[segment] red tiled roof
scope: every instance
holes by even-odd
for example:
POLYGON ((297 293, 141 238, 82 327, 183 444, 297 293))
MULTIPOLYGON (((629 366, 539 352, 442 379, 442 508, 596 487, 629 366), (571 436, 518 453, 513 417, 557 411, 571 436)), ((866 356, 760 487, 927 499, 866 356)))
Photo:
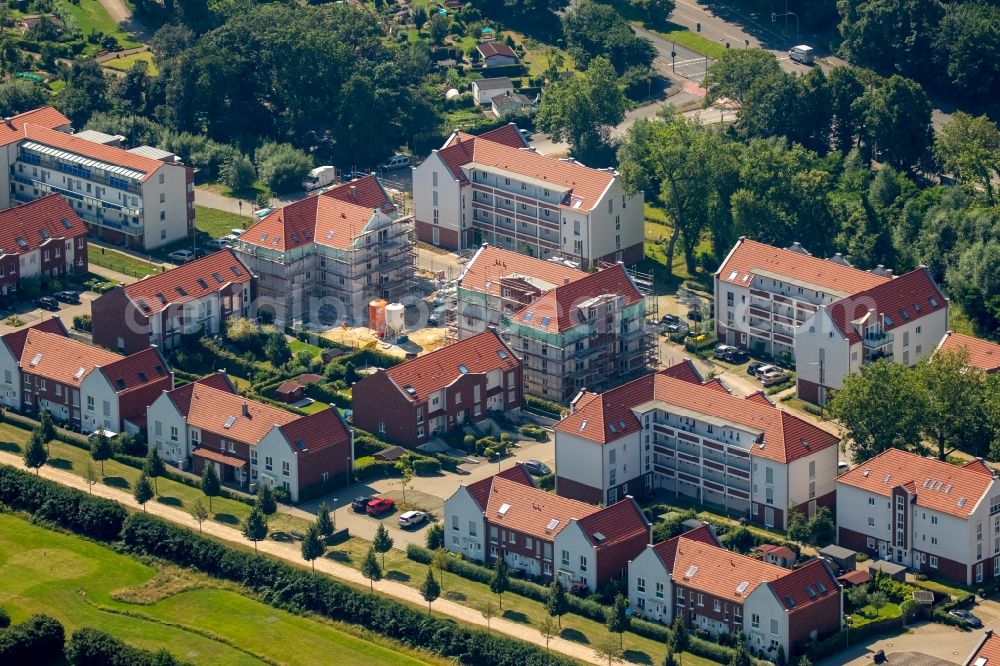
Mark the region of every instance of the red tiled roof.
POLYGON ((787 569, 749 557, 703 541, 686 538, 686 533, 678 536, 672 569, 672 578, 675 585, 694 589, 741 604, 762 583, 775 581, 790 574, 787 569), (747 585, 742 592, 736 592, 744 581, 747 585))
POLYGON ((377 208, 387 212, 395 210, 396 206, 375 175, 369 175, 334 187, 319 195, 363 207, 373 209, 377 208))
POLYGON ((554 426, 556 430, 602 443, 614 441, 626 435, 640 430, 641 426, 632 409, 644 403, 655 400, 709 416, 726 420, 763 433, 764 448, 755 443, 749 450, 751 455, 786 463, 838 443, 838 438, 810 423, 770 405, 736 396, 702 385, 698 385, 670 376, 668 370, 648 375, 600 394, 599 398, 577 403, 574 412, 554 426))
POLYGON ((247 461, 231 456, 229 456, 217 451, 202 447, 199 447, 192 450, 191 455, 211 460, 233 467, 240 468, 247 466, 247 461))
POLYGON ((520 463, 515 465, 494 475, 468 485, 467 488, 480 508, 485 511, 487 505, 490 489, 494 479, 501 478, 533 488, 535 488, 533 479, 520 463))
POLYGON ((749 285, 755 276, 762 273, 781 276, 802 284, 813 285, 831 293, 847 295, 868 289, 888 281, 888 277, 880 276, 832 261, 808 255, 792 250, 779 248, 742 237, 715 273, 721 282, 745 286, 749 285))
POLYGON ((104 366, 100 369, 117 393, 126 393, 140 388, 150 383, 170 376, 170 372, 165 362, 155 347, 148 347, 140 351, 104 366))
POLYGON ((762 544, 754 549, 763 553, 772 555, 778 558, 784 559, 793 562, 797 559, 794 551, 786 546, 782 546, 770 544, 762 544))
POLYGON ((86 157, 113 165, 120 166, 139 171, 145 174, 142 180, 146 180, 155 172, 165 165, 165 162, 140 155, 118 148, 101 144, 83 139, 39 125, 25 124, 23 128, 24 138, 52 147, 62 149, 86 157))
POLYGON ((662 563, 664 567, 668 572, 673 570, 677 547, 682 536, 686 539, 712 545, 718 546, 719 543, 715 536, 707 525, 704 525, 657 544, 653 547, 655 553, 662 563))
POLYGON ((622 264, 617 264, 546 292, 532 303, 512 314, 511 320, 527 327, 551 332, 563 332, 585 323, 586 319, 581 319, 579 309, 582 304, 593 298, 606 295, 622 296, 627 307, 643 299, 622 264))
POLYGON ((304 388, 301 384, 294 380, 289 380, 284 382, 276 389, 276 393, 280 395, 285 394, 289 394, 293 393, 298 390, 304 388))
POLYGON ((503 56, 516 58, 516 55, 512 48, 505 44, 495 41, 487 41, 479 44, 477 48, 484 59, 493 56, 503 56))
POLYGON ((58 317, 53 317, 30 326, 24 327, 2 336, 3 341, 10 351, 12 356, 18 359, 21 357, 28 334, 32 331, 39 331, 61 336, 68 337, 68 332, 58 317))
POLYGON ((552 184, 554 190, 567 191, 561 205, 574 209, 593 210, 617 175, 614 171, 593 169, 578 163, 550 158, 526 148, 518 148, 505 134, 500 142, 488 134, 471 138, 459 133, 450 137, 444 148, 436 152, 457 180, 466 181, 462 168, 473 163, 504 170, 540 181, 552 184))
POLYGON ((495 295, 500 295, 500 279, 520 277, 543 292, 561 285, 586 277, 587 273, 561 264, 532 257, 524 254, 488 245, 479 249, 466 266, 463 274, 459 281, 460 288, 495 295))
POLYGON ((430 394, 447 386, 465 373, 485 373, 498 368, 505 371, 518 367, 519 363, 513 352, 494 331, 486 331, 472 337, 441 348, 412 360, 383 371, 402 393, 414 401, 426 400, 430 394), (411 393, 407 387, 413 388, 411 393))
POLYGON ((731 392, 719 378, 714 378, 704 383, 705 388, 711 389, 717 391, 729 394, 731 394, 731 392))
POLYGON ((663 375, 698 385, 703 384, 703 379, 690 359, 683 359, 682 361, 661 371, 663 375))
POLYGON ((283 409, 247 399, 240 395, 213 387, 209 382, 196 382, 170 392, 171 399, 176 393, 180 399, 174 401, 190 425, 236 440, 250 444, 256 444, 275 426, 286 425, 299 418, 304 418, 283 409), (250 416, 244 416, 243 410, 244 403, 247 407, 250 416), (232 423, 227 429, 225 425, 231 417, 232 423), (186 402, 186 409, 181 408, 186 402))
POLYGON ((297 455, 307 453, 313 453, 351 440, 351 434, 334 406, 302 417, 280 427, 280 431, 291 446, 293 453, 297 455))
POLYGON ((38 249, 53 239, 59 240, 87 235, 87 230, 85 224, 70 207, 65 197, 58 194, 51 194, 34 201, 18 206, 0 212, 0 252, 9 255, 17 255, 38 249))
POLYGON ((986 631, 983 639, 964 663, 963 666, 1000 666, 1000 638, 992 629, 986 631), (980 659, 986 660, 980 663, 980 659))
POLYGON ((599 511, 598 507, 587 503, 557 495, 507 479, 494 477, 487 498, 486 517, 491 523, 505 525, 511 529, 543 539, 552 539, 573 519, 579 520, 599 511), (547 529, 553 520, 559 521, 551 529, 547 529), (501 515, 500 509, 506 505, 510 507, 501 515))
POLYGON ((826 308, 834 323, 852 344, 860 342, 861 338, 852 323, 868 314, 869 310, 874 310, 876 317, 883 320, 883 329, 890 331, 901 325, 946 308, 948 302, 924 266, 906 274, 830 304, 826 308))
POLYGON ((613 546, 623 541, 644 533, 650 535, 650 525, 635 500, 627 496, 626 498, 610 506, 579 520, 579 524, 585 535, 594 547, 599 549, 613 546))
POLYGON ((746 400, 754 402, 761 405, 766 406, 774 407, 774 403, 769 399, 763 391, 757 391, 745 397, 746 400))
POLYGON ((85 344, 64 336, 45 332, 35 329, 28 332, 20 358, 20 364, 23 371, 65 384, 80 385, 81 381, 97 367, 112 364, 124 358, 117 354, 101 348, 85 344))
POLYGON ((70 125, 70 121, 53 107, 45 106, 12 117, 9 123, 0 122, 0 145, 7 145, 25 139, 24 124, 30 124, 53 129, 70 125))
POLYGON ((942 339, 937 351, 954 352, 961 350, 967 350, 969 356, 968 361, 969 366, 978 368, 988 373, 1000 370, 1000 345, 983 339, 949 331, 942 339))
POLYGON ((251 279, 251 274, 244 264, 239 260, 233 251, 227 248, 161 273, 149 277, 124 287, 125 294, 146 315, 159 312, 171 304, 175 304, 203 297, 208 294, 216 292, 233 283, 245 283, 251 279))
POLYGON ((974 471, 993 477, 994 471, 980 458, 975 458, 961 467, 970 471, 974 471))
POLYGON ((973 513, 992 485, 994 479, 975 467, 958 467, 931 457, 926 457, 895 449, 889 449, 838 477, 837 484, 846 484, 878 495, 891 496, 893 488, 912 482, 916 488, 916 505, 966 519, 973 513))
POLYGON ((792 570, 776 580, 772 581, 769 585, 785 608, 792 613, 799 612, 839 591, 839 586, 831 571, 823 561, 818 559, 813 559, 801 567, 792 570), (808 594, 811 588, 814 594, 808 594))
POLYGON ((206 386, 237 395, 237 391, 224 372, 214 372, 199 379, 194 382, 177 388, 169 392, 168 396, 182 414, 187 414, 189 409, 192 396, 196 385, 206 386))
POLYGON ((868 571, 856 569, 839 576, 837 580, 853 585, 859 585, 868 583, 872 577, 868 571))
POLYGON ((497 128, 481 134, 477 136, 460 131, 456 131, 451 134, 442 147, 442 149, 446 148, 455 143, 461 141, 469 141, 473 139, 487 140, 509 146, 515 148, 523 148, 528 147, 528 144, 514 123, 508 123, 497 128))

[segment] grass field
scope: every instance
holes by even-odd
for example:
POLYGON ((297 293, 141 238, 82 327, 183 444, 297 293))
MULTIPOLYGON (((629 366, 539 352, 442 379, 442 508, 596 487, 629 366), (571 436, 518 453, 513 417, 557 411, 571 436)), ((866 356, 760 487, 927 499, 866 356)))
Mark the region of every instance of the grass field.
POLYGON ((241 217, 240 215, 216 209, 195 205, 195 225, 197 229, 212 238, 218 238, 229 234, 232 228, 243 228, 245 223, 247 226, 254 221, 251 215, 252 205, 248 203, 244 205, 248 213, 241 217))
MULTIPOLYGON (((68 10, 78 23, 84 39, 95 29, 102 33, 116 37, 120 45, 124 48, 132 48, 142 45, 134 40, 118 26, 104 9, 98 0, 80 0, 76 3, 60 0, 60 4, 68 10)), ((99 50, 100 46, 87 43, 86 53, 93 53, 99 50)))
MULTIPOLYGON (((99 476, 101 464, 93 462, 88 451, 60 441, 51 441, 49 445, 49 465, 84 477, 88 463, 93 463, 99 476)), ((151 501, 190 511, 199 498, 208 509, 208 500, 200 490, 179 482, 159 477, 156 484, 159 494, 151 501)), ((212 499, 212 515, 209 519, 236 528, 250 511, 250 506, 240 501, 219 497, 212 499)), ((109 459, 104 464, 104 477, 103 482, 107 485, 128 491, 139 478, 140 470, 109 459)), ((30 433, 10 424, 0 422, 0 449, 20 453, 30 433)), ((271 531, 305 531, 308 527, 308 522, 301 518, 280 512, 270 519, 271 531)))
POLYGON ((175 567, 158 573, 156 569, 91 542, 38 527, 10 514, 0 514, 0 603, 16 623, 37 612, 49 613, 65 624, 68 633, 83 626, 97 627, 131 644, 148 649, 166 649, 181 659, 195 663, 247 665, 268 663, 303 664, 329 663, 333 655, 340 666, 367 666, 377 664, 401 664, 407 666, 444 663, 439 659, 392 645, 385 639, 344 625, 286 613, 241 595, 239 589, 175 567))
MULTIPOLYGON (((665 39, 671 40, 685 47, 707 56, 712 59, 719 59, 727 50, 724 44, 715 42, 704 37, 685 28, 670 30, 653 30, 665 39)), ((732 47, 736 47, 735 43, 732 47)))
POLYGON ((158 265, 118 251, 93 244, 88 245, 88 260, 90 264, 99 266, 138 278, 161 272, 162 268, 158 265))
POLYGON ((149 51, 145 51, 102 62, 102 66, 118 70, 125 71, 129 70, 137 62, 143 62, 147 63, 147 73, 151 76, 155 76, 159 73, 157 68, 153 61, 153 54, 149 51))

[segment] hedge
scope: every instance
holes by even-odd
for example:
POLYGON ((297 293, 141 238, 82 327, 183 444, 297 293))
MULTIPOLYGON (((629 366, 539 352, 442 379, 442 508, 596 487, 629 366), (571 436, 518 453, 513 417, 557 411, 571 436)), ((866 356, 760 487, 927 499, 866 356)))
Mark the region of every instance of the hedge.
POLYGON ((74 666, 187 666, 188 662, 178 661, 172 654, 165 650, 153 652, 131 646, 103 631, 85 627, 74 632, 66 649, 66 660, 74 666))
POLYGON ((547 654, 534 646, 504 637, 464 628, 447 619, 437 617, 390 599, 359 590, 324 576, 299 569, 283 562, 241 551, 176 527, 148 514, 134 514, 126 520, 122 530, 123 549, 129 552, 166 559, 180 566, 193 567, 211 575, 241 584, 258 594, 264 603, 296 613, 313 612, 334 620, 345 621, 394 638, 405 645, 429 649, 446 658, 453 658, 462 663, 502 666, 571 665, 572 660, 547 654))
POLYGON ((36 614, 28 618, 25 622, 10 627, 0 632, 0 664, 45 664, 62 659, 65 636, 63 627, 59 621, 46 615, 36 614))
POLYGON ((565 409, 563 406, 555 402, 529 395, 523 395, 523 407, 529 410, 543 413, 554 418, 561 418, 562 413, 565 409))

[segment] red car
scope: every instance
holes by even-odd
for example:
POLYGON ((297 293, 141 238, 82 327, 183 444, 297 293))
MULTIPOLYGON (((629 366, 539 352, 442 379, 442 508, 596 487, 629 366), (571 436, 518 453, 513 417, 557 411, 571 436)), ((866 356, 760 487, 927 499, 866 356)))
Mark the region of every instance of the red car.
POLYGON ((393 509, 395 504, 393 499, 378 497, 369 502, 366 508, 366 512, 370 515, 378 515, 389 511, 393 509))

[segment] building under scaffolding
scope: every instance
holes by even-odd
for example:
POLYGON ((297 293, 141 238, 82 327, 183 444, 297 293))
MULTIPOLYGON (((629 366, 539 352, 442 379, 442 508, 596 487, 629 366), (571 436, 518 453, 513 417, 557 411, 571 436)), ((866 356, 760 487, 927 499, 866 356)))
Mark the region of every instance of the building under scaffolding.
POLYGON ((267 314, 268 307, 277 322, 290 325, 298 322, 328 325, 365 321, 368 302, 376 297, 391 301, 401 300, 413 290, 416 257, 413 216, 403 214, 402 202, 395 202, 373 175, 335 187, 319 196, 312 196, 273 212, 241 235, 235 249, 258 279, 260 303, 257 311, 267 314))

